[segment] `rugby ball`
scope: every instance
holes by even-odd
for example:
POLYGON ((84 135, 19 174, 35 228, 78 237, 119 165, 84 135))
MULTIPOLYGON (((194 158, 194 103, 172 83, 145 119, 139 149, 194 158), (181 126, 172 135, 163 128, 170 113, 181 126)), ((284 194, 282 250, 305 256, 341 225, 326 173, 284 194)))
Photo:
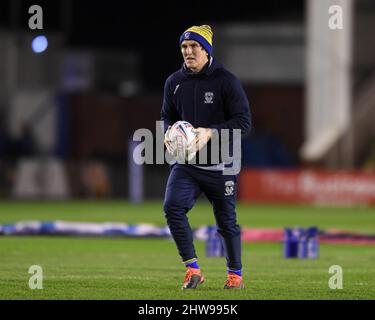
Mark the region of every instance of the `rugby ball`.
POLYGON ((191 161, 189 160, 193 159, 196 153, 195 151, 188 151, 187 147, 194 139, 196 136, 193 126, 189 122, 185 121, 177 121, 171 127, 168 134, 169 138, 174 146, 175 150, 173 154, 174 157, 177 161, 182 162, 191 161))

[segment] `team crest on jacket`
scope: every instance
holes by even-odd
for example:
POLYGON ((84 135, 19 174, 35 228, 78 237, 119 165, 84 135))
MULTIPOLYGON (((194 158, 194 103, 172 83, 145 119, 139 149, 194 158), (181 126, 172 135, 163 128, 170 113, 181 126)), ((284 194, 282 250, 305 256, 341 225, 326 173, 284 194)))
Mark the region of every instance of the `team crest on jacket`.
POLYGON ((230 196, 234 194, 234 181, 226 181, 225 184, 225 193, 224 195, 226 196, 230 196))
POLYGON ((204 103, 208 104, 212 104, 213 102, 214 95, 213 92, 205 92, 205 98, 204 103))

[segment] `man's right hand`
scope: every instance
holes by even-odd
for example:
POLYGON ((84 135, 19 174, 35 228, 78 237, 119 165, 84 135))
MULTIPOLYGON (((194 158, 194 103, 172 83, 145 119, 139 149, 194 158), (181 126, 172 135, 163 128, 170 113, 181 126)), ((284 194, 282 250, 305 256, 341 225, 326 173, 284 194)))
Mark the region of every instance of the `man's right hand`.
POLYGON ((164 136, 164 143, 168 151, 171 155, 175 157, 177 153, 177 148, 176 144, 172 141, 170 139, 169 135, 171 127, 172 126, 168 126, 168 128, 164 136))

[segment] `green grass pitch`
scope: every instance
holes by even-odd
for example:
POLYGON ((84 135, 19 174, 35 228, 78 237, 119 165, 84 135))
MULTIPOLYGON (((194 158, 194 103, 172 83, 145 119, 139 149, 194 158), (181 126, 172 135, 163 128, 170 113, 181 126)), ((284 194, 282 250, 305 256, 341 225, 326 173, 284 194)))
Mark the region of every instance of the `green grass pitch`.
MULTIPOLYGON (((207 281, 195 291, 184 291, 180 289, 184 274, 184 268, 179 259, 174 243, 167 239, 90 238, 78 237, 0 236, 0 299, 198 299, 375 299, 375 247, 368 245, 333 245, 321 244, 319 260, 292 260, 282 259, 282 243, 244 243, 243 248, 243 260, 246 289, 237 291, 222 290, 225 277, 225 258, 205 258, 204 253, 204 242, 195 242, 201 268, 207 281), (29 277, 28 270, 31 265, 42 265, 44 278, 42 290, 31 290, 28 286, 29 277), (327 272, 331 265, 340 265, 343 269, 343 289, 331 290, 328 286, 329 279, 332 275, 327 272)), ((25 220, 58 220, 75 221, 145 223, 165 225, 161 202, 151 202, 138 206, 119 201, 75 201, 71 202, 0 202, 0 224, 25 220)), ((316 225, 323 229, 333 228, 375 233, 375 208, 323 208, 303 206, 260 206, 238 205, 238 221, 244 227, 254 227, 281 228, 285 226, 307 226, 316 225)), ((214 219, 209 204, 200 201, 189 214, 190 223, 194 227, 213 223, 214 219)))

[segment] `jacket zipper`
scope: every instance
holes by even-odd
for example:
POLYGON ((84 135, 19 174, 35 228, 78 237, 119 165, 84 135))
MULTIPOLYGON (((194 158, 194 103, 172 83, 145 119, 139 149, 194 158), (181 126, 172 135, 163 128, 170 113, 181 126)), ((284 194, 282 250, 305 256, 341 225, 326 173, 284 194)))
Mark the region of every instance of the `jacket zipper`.
POLYGON ((196 107, 197 103, 196 98, 197 84, 197 80, 194 85, 194 126, 197 126, 196 119, 197 110, 196 107))

